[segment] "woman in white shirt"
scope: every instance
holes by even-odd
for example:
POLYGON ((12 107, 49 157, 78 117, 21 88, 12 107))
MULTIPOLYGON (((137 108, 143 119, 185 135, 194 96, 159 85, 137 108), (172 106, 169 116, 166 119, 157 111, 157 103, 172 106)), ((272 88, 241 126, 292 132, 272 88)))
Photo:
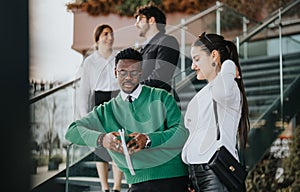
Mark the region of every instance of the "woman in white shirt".
POLYGON ((108 25, 104 24, 97 27, 94 32, 95 51, 85 58, 84 62, 83 62, 80 74, 81 74, 81 79, 79 83, 78 98, 77 106, 78 116, 81 117, 85 115, 92 110, 93 107, 102 103, 104 101, 96 103, 96 101, 100 98, 96 98, 95 95, 98 91, 105 92, 118 92, 120 88, 119 87, 117 80, 114 74, 115 62, 115 56, 118 52, 112 48, 114 42, 113 29, 108 25))
POLYGON ((239 141, 243 141, 239 147, 245 147, 247 141, 247 137, 250 125, 248 115, 248 106, 242 78, 241 70, 238 57, 237 49, 234 43, 224 39, 224 37, 216 34, 205 34, 205 31, 192 45, 191 52, 192 62, 192 69, 196 72, 198 80, 207 80, 208 84, 199 91, 190 102, 187 109, 185 117, 185 127, 190 130, 190 135, 186 142, 182 152, 182 158, 185 163, 189 165, 189 171, 191 180, 193 187, 189 190, 199 192, 210 191, 227 192, 228 190, 224 184, 217 177, 207 164, 214 153, 221 145, 225 145, 228 150, 239 160, 239 158, 236 147, 238 134, 239 141), (220 131, 218 135, 213 104, 213 99, 216 103, 218 119, 220 131))
MULTIPOLYGON (((112 48, 114 41, 113 31, 112 27, 106 24, 96 26, 94 33, 95 49, 93 53, 86 57, 83 63, 81 71, 81 79, 79 83, 79 87, 77 101, 77 117, 79 118, 85 115, 92 110, 93 107, 108 101, 119 93, 119 86, 114 73, 115 63, 115 58, 117 51, 112 48)), ((96 149, 95 154, 96 165, 101 184, 102 190, 104 192, 109 192, 108 175, 108 162, 112 160, 105 148, 96 149)), ((113 192, 119 192, 121 189, 122 173, 114 163, 112 166, 114 181, 113 192)))

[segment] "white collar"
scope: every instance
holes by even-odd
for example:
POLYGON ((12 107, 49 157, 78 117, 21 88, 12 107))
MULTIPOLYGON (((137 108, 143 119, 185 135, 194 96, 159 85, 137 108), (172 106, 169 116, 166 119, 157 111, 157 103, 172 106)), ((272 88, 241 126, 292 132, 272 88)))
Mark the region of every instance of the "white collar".
POLYGON ((120 93, 123 100, 126 101, 128 95, 131 95, 132 96, 132 100, 134 100, 138 98, 142 90, 142 86, 144 85, 139 84, 138 87, 134 90, 135 91, 129 94, 126 93, 121 90, 121 91, 120 93))

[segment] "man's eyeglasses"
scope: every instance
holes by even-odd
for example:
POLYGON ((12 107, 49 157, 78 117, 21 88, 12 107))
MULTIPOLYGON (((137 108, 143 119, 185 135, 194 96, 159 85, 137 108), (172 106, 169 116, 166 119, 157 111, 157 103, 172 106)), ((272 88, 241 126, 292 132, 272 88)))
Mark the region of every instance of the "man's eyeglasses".
POLYGON ((132 71, 121 70, 117 70, 118 75, 123 78, 128 77, 126 76, 130 75, 130 77, 134 78, 138 76, 141 72, 136 70, 132 71))
POLYGON ((136 23, 139 23, 143 18, 147 18, 147 17, 143 15, 140 15, 136 17, 136 23))

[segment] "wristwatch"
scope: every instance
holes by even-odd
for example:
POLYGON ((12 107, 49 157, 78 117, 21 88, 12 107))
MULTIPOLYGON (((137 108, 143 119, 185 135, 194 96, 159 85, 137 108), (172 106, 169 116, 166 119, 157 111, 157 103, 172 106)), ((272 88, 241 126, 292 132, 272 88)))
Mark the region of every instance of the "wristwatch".
POLYGON ((147 138, 144 148, 145 149, 147 149, 151 147, 151 140, 148 135, 145 135, 147 138))
POLYGON ((106 134, 104 133, 103 133, 99 135, 97 141, 97 148, 105 147, 103 145, 103 139, 106 134))

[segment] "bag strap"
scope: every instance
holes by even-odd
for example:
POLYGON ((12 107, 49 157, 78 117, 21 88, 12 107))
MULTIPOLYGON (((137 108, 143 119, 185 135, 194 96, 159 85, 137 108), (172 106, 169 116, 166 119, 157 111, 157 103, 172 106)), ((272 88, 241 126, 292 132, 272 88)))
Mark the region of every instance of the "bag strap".
POLYGON ((218 119, 217 110, 217 104, 215 100, 213 98, 213 105, 215 118, 217 129, 217 140, 220 140, 220 132, 218 119))
MULTIPOLYGON (((213 106, 215 118, 217 130, 217 141, 220 140, 220 131, 218 119, 217 108, 217 104, 215 100, 213 98, 213 106)), ((237 147, 237 149, 241 156, 240 158, 241 164, 242 165, 245 167, 245 153, 243 148, 239 147, 237 147)), ((244 140, 242 140, 241 142, 243 145, 244 140)))

